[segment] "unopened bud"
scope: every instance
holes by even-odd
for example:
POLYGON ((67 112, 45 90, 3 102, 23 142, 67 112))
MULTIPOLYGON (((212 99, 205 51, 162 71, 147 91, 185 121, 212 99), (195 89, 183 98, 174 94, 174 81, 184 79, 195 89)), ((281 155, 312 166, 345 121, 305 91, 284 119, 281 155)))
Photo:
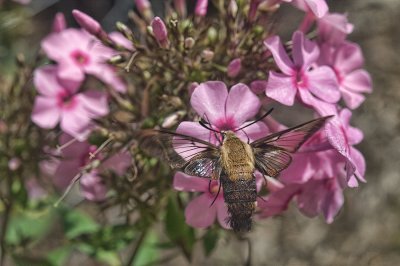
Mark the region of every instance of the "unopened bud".
POLYGON ((137 9, 142 16, 148 21, 150 21, 154 16, 152 12, 151 5, 149 1, 147 0, 135 0, 135 2, 137 9))
POLYGON ((238 10, 238 6, 236 0, 231 0, 229 3, 228 7, 228 11, 231 16, 235 18, 237 14, 238 10))
POLYGON ((60 12, 58 12, 55 17, 53 22, 52 29, 53 32, 60 32, 65 29, 66 29, 66 22, 64 14, 60 12))
POLYGON ((267 81, 265 80, 256 80, 252 82, 251 81, 250 88, 255 94, 258 94, 265 93, 267 85, 267 81))
POLYGON ((195 42, 195 40, 191 37, 189 37, 185 39, 184 42, 184 46, 186 49, 190 49, 194 46, 195 42))
POLYGON ((248 19, 250 22, 254 22, 257 16, 257 10, 259 5, 261 1, 259 0, 251 0, 250 5, 250 6, 248 14, 248 19))
POLYGON ((208 49, 205 50, 201 52, 203 53, 201 54, 202 58, 206 61, 210 61, 212 60, 214 56, 214 52, 208 49))
POLYGON ((121 22, 117 21, 116 23, 116 27, 118 31, 122 33, 130 42, 134 41, 134 37, 133 33, 126 25, 121 22))
POLYGON ((180 119, 186 114, 186 112, 182 110, 171 114, 166 117, 163 122, 162 125, 163 128, 170 128, 174 126, 178 123, 179 123, 180 119))
POLYGON ((204 17, 207 14, 208 0, 197 0, 196 6, 195 9, 195 15, 200 17, 204 17))
POLYGON ((10 159, 8 163, 8 167, 11 171, 15 171, 19 168, 21 164, 21 160, 18 158, 14 157, 10 159))
POLYGON ((237 59, 232 60, 229 64, 227 68, 227 75, 232 78, 236 77, 239 73, 241 70, 241 59, 239 58, 235 58, 237 59))
POLYGON ((207 36, 209 41, 212 43, 214 43, 218 38, 218 34, 217 30, 213 27, 210 27, 207 32, 207 36))
POLYGON ((105 40, 109 39, 107 34, 103 29, 98 22, 88 15, 78 10, 73 10, 72 13, 75 19, 81 27, 87 31, 89 33, 97 37, 101 40, 105 40))
POLYGON ((165 23, 159 17, 155 17, 152 21, 151 24, 152 29, 155 39, 157 40, 161 47, 166 48, 169 46, 168 33, 165 23))
POLYGON ((186 0, 174 0, 174 5, 176 10, 180 17, 184 18, 185 16, 186 18, 187 9, 186 4, 186 0))

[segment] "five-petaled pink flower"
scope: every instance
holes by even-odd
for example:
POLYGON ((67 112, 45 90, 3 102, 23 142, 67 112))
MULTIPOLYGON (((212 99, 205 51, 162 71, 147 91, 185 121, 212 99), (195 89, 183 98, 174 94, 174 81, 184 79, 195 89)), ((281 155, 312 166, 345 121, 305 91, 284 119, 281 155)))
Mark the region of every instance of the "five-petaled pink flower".
POLYGON ((293 45, 293 60, 290 59, 281 42, 278 36, 269 37, 264 43, 271 52, 276 63, 282 73, 270 71, 266 91, 267 96, 285 105, 294 105, 296 93, 300 98, 305 104, 314 106, 324 102, 335 103, 340 99, 340 94, 335 74, 333 70, 327 66, 322 66, 318 67, 314 64, 317 60, 319 56, 319 50, 316 44, 305 38, 302 32, 297 31, 293 35, 292 39, 293 45), (313 101, 308 100, 313 97, 313 101))
MULTIPOLYGON (((208 81, 197 86, 191 96, 191 104, 198 115, 211 124, 215 130, 234 130, 239 128, 244 125, 247 120, 255 116, 258 112, 261 105, 260 101, 256 95, 244 84, 236 84, 228 91, 226 86, 223 82, 217 81, 208 81)), ((182 122, 177 129, 178 133, 189 135, 216 144, 218 144, 213 132, 203 127, 198 122, 182 122)), ((235 133, 244 141, 248 141, 247 137, 252 141, 268 134, 268 129, 263 122, 258 122, 235 133)))
POLYGON ((371 78, 368 72, 361 68, 364 62, 363 56, 360 48, 357 44, 349 42, 344 42, 339 46, 332 46, 326 43, 327 44, 322 45, 321 51, 320 64, 329 66, 335 71, 339 85, 339 89, 346 104, 349 108, 354 109, 360 106, 360 105, 365 99, 362 93, 372 93, 372 83, 371 78))
POLYGON ((83 82, 86 73, 92 75, 111 86, 116 90, 120 92, 126 92, 126 85, 118 76, 114 68, 105 62, 117 53, 110 48, 106 47, 87 32, 83 30, 73 29, 66 29, 59 32, 53 32, 42 41, 42 48, 49 58, 57 62, 59 66, 58 76, 62 79, 73 80, 79 82, 83 82))
MULTIPOLYGON (((94 201, 103 200, 106 195, 107 189, 100 175, 106 171, 110 170, 114 172, 118 175, 122 175, 124 173, 131 163, 130 157, 127 152, 122 152, 112 156, 100 164, 99 168, 84 172, 80 178, 80 187, 82 194, 86 199, 94 201)), ((57 166, 54 176, 54 182, 57 187, 62 188, 66 188, 70 183, 76 174, 78 174, 90 161, 90 155, 98 148, 86 142, 81 142, 75 141, 74 143, 70 144, 62 150, 61 156, 62 158, 57 165, 57 166)), ((72 139, 69 135, 63 134, 60 139, 60 144, 64 144, 68 142, 72 139)), ((101 159, 103 155, 100 153, 93 159, 101 159)))
POLYGON ((90 90, 80 93, 78 91, 80 86, 80 82, 62 81, 57 78, 57 66, 45 66, 36 70, 34 76, 34 83, 37 89, 40 94, 36 97, 31 117, 34 123, 43 128, 54 128, 60 121, 60 126, 62 130, 78 139, 82 140, 86 138, 91 126, 91 120, 105 115, 109 112, 106 94, 102 92, 94 90, 90 90))

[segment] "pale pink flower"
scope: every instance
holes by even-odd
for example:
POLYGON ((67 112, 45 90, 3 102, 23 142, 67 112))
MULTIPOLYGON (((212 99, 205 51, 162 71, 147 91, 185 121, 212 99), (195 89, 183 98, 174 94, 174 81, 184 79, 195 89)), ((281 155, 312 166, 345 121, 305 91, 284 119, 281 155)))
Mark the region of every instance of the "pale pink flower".
POLYGON ((81 140, 85 139, 91 126, 91 120, 105 115, 109 112, 108 107, 106 94, 102 92, 93 90, 77 93, 81 83, 58 80, 57 75, 58 68, 54 66, 46 66, 36 70, 34 74, 34 83, 39 93, 35 100, 31 118, 34 123, 43 128, 52 129, 60 122, 60 126, 63 131, 81 140))
MULTIPOLYGON (((110 170, 121 176, 124 173, 131 163, 130 157, 127 152, 123 152, 114 155, 102 163, 99 167, 88 172, 84 172, 80 179, 80 186, 82 194, 86 199, 96 201, 105 199, 107 189, 104 184, 100 175, 109 170, 110 170)), ((62 188, 66 188, 70 183, 76 174, 78 174, 90 161, 90 155, 98 148, 86 142, 80 142, 76 141, 69 145, 62 150, 61 156, 62 158, 58 164, 54 177, 54 182, 57 187, 62 188)), ((63 134, 60 139, 60 145, 64 144, 71 140, 70 136, 63 134)), ((102 154, 100 153, 93 159, 102 159, 102 154)))
MULTIPOLYGON (((197 86, 191 97, 191 104, 195 111, 204 119, 209 122, 214 129, 219 130, 235 130, 246 124, 247 120, 255 116, 258 112, 261 104, 257 96, 245 85, 240 83, 235 85, 228 91, 225 84, 219 81, 208 81, 197 86)), ((203 127, 198 122, 182 122, 177 129, 178 133, 184 134, 196 137, 210 142, 216 144, 218 143, 213 132, 203 127)), ((268 129, 263 122, 258 122, 235 133, 244 141, 248 141, 247 136, 251 140, 255 140, 268 134, 268 129)))
POLYGON ((339 89, 346 104, 349 108, 354 109, 360 106, 365 99, 362 93, 372 93, 372 83, 371 78, 368 72, 360 68, 363 66, 364 60, 361 49, 357 44, 349 42, 344 42, 339 46, 332 46, 328 44, 323 44, 321 50, 320 64, 330 66, 335 72, 339 85, 339 89))
POLYGON ((126 92, 126 85, 118 76, 115 69, 105 62, 117 53, 110 48, 106 47, 84 30, 72 29, 67 29, 60 32, 52 33, 42 41, 42 48, 49 58, 57 62, 59 66, 58 76, 62 79, 73 80, 79 82, 83 81, 85 78, 85 74, 93 75, 104 82, 111 86, 116 90, 120 92, 126 92))
POLYGON ((191 201, 185 208, 185 215, 186 223, 194 227, 205 228, 211 226, 217 218, 219 223, 223 228, 230 228, 227 222, 228 215, 227 208, 224 201, 222 187, 220 192, 217 196, 219 185, 217 181, 212 180, 209 188, 209 179, 189 176, 180 172, 177 172, 174 177, 173 186, 177 191, 198 192, 202 192, 202 194, 191 201), (216 199, 213 205, 211 204, 217 195, 216 199))
POLYGON ((292 39, 293 43, 293 60, 290 59, 281 42, 278 36, 269 37, 264 43, 271 52, 277 65, 282 72, 281 74, 270 70, 269 74, 268 83, 266 91, 267 96, 285 105, 294 105, 296 93, 304 103, 315 107, 315 104, 321 102, 336 103, 340 98, 336 76, 333 70, 327 66, 322 66, 318 67, 314 64, 317 60, 319 56, 319 50, 316 44, 305 38, 302 32, 297 31, 293 35, 292 39), (310 97, 316 100, 311 102, 307 99, 310 97))
POLYGON ((317 20, 318 39, 320 43, 329 43, 333 45, 338 45, 344 42, 348 34, 352 32, 354 27, 353 24, 349 23, 346 15, 337 13, 329 13, 317 20))

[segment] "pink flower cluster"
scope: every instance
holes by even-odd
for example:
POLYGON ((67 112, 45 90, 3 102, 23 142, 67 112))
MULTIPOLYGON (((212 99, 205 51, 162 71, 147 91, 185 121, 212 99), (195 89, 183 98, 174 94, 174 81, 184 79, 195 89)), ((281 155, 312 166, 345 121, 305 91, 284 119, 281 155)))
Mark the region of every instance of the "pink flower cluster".
POLYGON ((106 199, 107 188, 104 183, 102 177, 110 171, 122 176, 131 163, 131 158, 128 152, 121 152, 113 155, 108 158, 104 158, 104 156, 100 151, 95 157, 91 158, 97 149, 97 146, 92 145, 85 141, 82 142, 74 140, 74 138, 64 133, 60 138, 60 144, 62 145, 67 144, 58 155, 61 159, 53 162, 50 166, 49 162, 42 163, 42 171, 51 176, 56 187, 60 189, 66 189, 76 175, 82 171, 82 174, 79 180, 81 193, 85 199, 93 201, 100 201, 106 199), (90 162, 96 160, 103 160, 101 164, 97 167, 92 169, 84 169, 90 162))
MULTIPOLYGON (((117 91, 122 93, 126 91, 126 85, 117 74, 115 69, 105 62, 117 53, 100 42, 84 30, 67 28, 63 14, 57 14, 53 27, 53 32, 42 41, 41 47, 48 57, 57 64, 47 65, 37 69, 34 74, 34 83, 39 95, 36 97, 32 113, 32 121, 42 128, 50 129, 59 124, 62 131, 80 140, 84 140, 94 125, 91 120, 107 115, 109 111, 106 91, 98 89, 83 89, 83 83, 87 75, 91 75, 97 78, 117 91)), ((116 41, 123 40, 121 34, 113 34, 116 41)))
MULTIPOLYGON (((259 111, 260 107, 273 101, 289 106, 298 103, 315 111, 315 116, 324 116, 333 115, 323 130, 314 135, 293 157, 291 165, 280 174, 277 180, 268 179, 267 185, 269 193, 258 201, 258 218, 264 218, 279 214, 286 210, 289 203, 293 200, 303 214, 312 217, 322 213, 327 222, 331 223, 343 204, 343 190, 347 187, 357 187, 359 181, 364 182, 365 166, 364 156, 353 146, 361 142, 363 135, 360 130, 350 125, 351 110, 356 109, 365 99, 364 93, 370 93, 372 89, 371 77, 363 68, 363 58, 360 47, 356 44, 346 40, 346 36, 354 29, 343 14, 330 14, 324 0, 265 1, 253 0, 249 12, 255 12, 260 4, 268 4, 272 7, 283 2, 289 2, 306 12, 304 20, 292 37, 290 54, 279 36, 270 36, 264 43, 277 67, 275 71, 270 71, 266 81, 257 80, 251 83, 252 91, 244 84, 236 84, 228 91, 224 83, 216 81, 209 81, 201 84, 194 89, 191 98, 191 105, 200 117, 207 117, 212 127, 218 130, 233 130, 245 124, 247 120, 255 116, 259 111), (307 30, 316 24, 319 36, 314 41, 306 37, 307 30), (267 98, 260 101, 254 92, 264 91, 267 98), (341 105, 341 99, 346 106, 341 105)), ((223 199, 219 195, 214 206, 209 207, 216 193, 215 188, 219 184, 213 183, 209 191, 205 180, 176 173, 174 180, 174 188, 181 191, 196 191, 204 193, 189 203, 185 212, 187 223, 196 227, 208 227, 218 218, 219 223, 225 228, 226 207, 221 203, 223 199), (210 213, 200 212, 208 208, 210 213)), ((236 134, 246 142, 248 135, 251 141, 286 128, 270 117, 263 122, 259 122, 245 129, 246 134, 240 131, 236 134)), ((218 145, 213 133, 194 122, 182 122, 177 129, 178 133, 190 135, 218 145)), ((240 59, 235 59, 228 65, 228 76, 235 77, 240 71, 240 59)), ((203 15, 206 4, 202 3, 198 8, 198 15, 203 15)))

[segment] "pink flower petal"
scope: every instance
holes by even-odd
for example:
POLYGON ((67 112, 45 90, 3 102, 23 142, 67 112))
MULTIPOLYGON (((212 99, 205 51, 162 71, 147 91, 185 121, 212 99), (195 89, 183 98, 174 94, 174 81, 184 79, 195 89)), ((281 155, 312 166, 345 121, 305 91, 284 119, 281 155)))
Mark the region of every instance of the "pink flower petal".
POLYGON ((213 199, 207 194, 205 193, 192 200, 187 206, 185 210, 185 215, 186 223, 194 227, 200 228, 204 228, 208 227, 213 224, 216 218, 217 210, 214 205, 210 207, 213 199))
POLYGON ((292 81, 292 77, 281 74, 271 71, 270 70, 269 75, 268 82, 266 91, 266 95, 271 98, 285 105, 292 106, 294 103, 296 92, 297 90, 292 81))
MULTIPOLYGON (((76 141, 63 148, 62 151, 62 155, 63 159, 68 160, 76 160, 81 161, 79 157, 87 156, 85 157, 89 158, 89 151, 90 147, 89 143, 85 142, 76 141)), ((59 145, 61 146, 74 139, 73 137, 65 133, 60 136, 59 141, 59 145)))
POLYGON ((57 99, 39 96, 38 95, 35 99, 34 107, 33 108, 31 118, 34 123, 43 128, 54 128, 60 120, 61 111, 58 106, 57 99))
POLYGON ((353 161, 356 167, 356 173, 358 180, 360 180, 362 182, 366 182, 365 178, 364 177, 366 169, 366 163, 364 157, 361 152, 356 149, 352 147, 350 149, 350 153, 353 161))
MULTIPOLYGON (((268 135, 270 131, 269 130, 267 126, 262 122, 261 121, 249 126, 242 130, 237 131, 236 134, 242 141, 247 142, 249 137, 250 142, 259 139, 268 135)), ((251 122, 241 124, 241 128, 242 127, 251 122)))
POLYGON ((369 93, 372 92, 372 83, 371 78, 368 72, 362 69, 359 69, 352 72, 347 75, 346 76, 343 81, 342 86, 354 92, 365 92, 369 93))
POLYGON ((219 81, 208 81, 197 86, 193 93, 191 97, 191 105, 201 117, 206 116, 205 119, 208 118, 212 124, 216 124, 219 118, 225 118, 225 103, 228 96, 228 91, 224 83, 219 81))
POLYGON ((101 164, 100 169, 103 171, 111 170, 114 171, 117 175, 122 176, 126 171, 132 163, 130 154, 127 152, 120 152, 116 154, 115 154, 106 160, 101 164))
POLYGON ((297 154, 293 155, 292 156, 292 161, 288 168, 282 171, 279 177, 279 180, 284 183, 287 184, 305 183, 306 182, 315 174, 315 169, 311 166, 310 161, 307 155, 308 154, 301 154, 295 155, 297 154))
POLYGON ((308 88, 314 95, 323 100, 329 103, 335 103, 339 100, 341 95, 339 89, 335 73, 330 67, 326 66, 323 66, 316 68, 311 71, 307 73, 308 81, 308 88))
POLYGON ((283 46, 279 37, 277 36, 273 36, 271 37, 270 37, 264 41, 264 45, 270 50, 277 65, 283 73, 290 76, 292 73, 294 68, 294 64, 293 64, 283 46))
POLYGON ((179 191, 198 192, 196 191, 204 192, 208 192, 209 184, 209 179, 191 176, 185 174, 181 172, 177 172, 174 177, 173 184, 173 188, 179 191))
POLYGON ((44 66, 39 68, 35 70, 34 75, 34 84, 38 91, 43 95, 48 96, 52 96, 52 97, 56 96, 59 92, 63 90, 63 89, 57 79, 57 67, 52 65, 48 65, 50 66, 44 66))
POLYGON ((90 172, 82 175, 80 179, 81 191, 84 197, 89 200, 94 201, 100 201, 105 199, 107 190, 105 186, 102 181, 101 177, 98 176, 97 172, 94 170, 90 172))
POLYGON ((231 228, 227 222, 227 220, 229 216, 227 207, 222 197, 220 198, 218 198, 214 204, 216 205, 217 213, 217 218, 219 223, 223 228, 227 229, 231 229, 231 228))
POLYGON ((365 98, 366 97, 359 93, 353 92, 351 90, 343 89, 341 91, 343 99, 348 107, 351 109, 355 109, 359 107, 365 99, 365 98))
POLYGON ((82 166, 80 163, 79 158, 75 158, 77 159, 69 160, 61 160, 61 161, 53 177, 53 181, 56 186, 61 189, 63 189, 67 187, 70 183, 76 174, 80 171, 80 167, 82 166))
POLYGON ((233 86, 230 90, 226 100, 226 104, 225 109, 226 110, 225 117, 233 117, 237 127, 244 123, 248 119, 253 117, 257 114, 261 104, 258 98, 246 85, 240 83, 233 86))
POLYGON ((85 140, 90 131, 91 123, 90 114, 86 111, 81 102, 77 102, 73 109, 63 110, 61 121, 61 128, 64 132, 69 134, 79 140, 85 140))
POLYGON ((314 63, 318 58, 319 54, 319 50, 316 44, 313 42, 305 38, 303 33, 299 31, 296 31, 293 35, 292 39, 293 43, 293 56, 294 64, 298 67, 302 67, 303 70, 307 70, 313 62, 314 63))
POLYGON ((328 188, 327 189, 326 194, 323 199, 321 203, 321 208, 324 215, 325 219, 328 224, 332 223, 335 217, 338 213, 342 206, 344 202, 344 199, 342 190, 338 185, 337 183, 332 183, 336 181, 331 180, 331 184, 327 185, 332 187, 328 188))
POLYGON ((304 0, 306 4, 307 4, 309 8, 314 14, 317 18, 320 18, 327 14, 329 8, 325 1, 326 0, 304 0))
POLYGON ((354 26, 348 22, 347 16, 343 14, 333 13, 328 13, 317 21, 318 25, 318 39, 323 43, 329 43, 335 45, 339 45, 343 43, 349 33, 350 34, 353 30, 354 26))
POLYGON ((129 50, 133 51, 135 50, 131 41, 128 40, 122 33, 118 32, 111 32, 109 35, 110 39, 114 41, 116 43, 129 50))
POLYGON ((93 118, 104 116, 108 114, 109 110, 107 102, 107 94, 103 92, 92 90, 90 90, 78 95, 79 99, 79 100, 84 106, 86 110, 90 113, 93 118))
POLYGON ((71 63, 68 61, 61 61, 59 65, 58 76, 60 79, 65 80, 71 80, 75 82, 82 82, 85 78, 85 74, 81 68, 76 65, 71 63))
POLYGON ((264 218, 273 216, 278 215, 285 211, 288 207, 288 205, 292 198, 300 191, 298 185, 290 185, 278 190, 271 193, 263 200, 259 199, 257 200, 258 206, 261 210, 259 217, 264 218))
POLYGON ((354 70, 359 68, 363 66, 364 60, 361 49, 357 44, 349 42, 345 42, 338 50, 335 57, 334 65, 340 72, 345 74, 349 73, 354 70))

